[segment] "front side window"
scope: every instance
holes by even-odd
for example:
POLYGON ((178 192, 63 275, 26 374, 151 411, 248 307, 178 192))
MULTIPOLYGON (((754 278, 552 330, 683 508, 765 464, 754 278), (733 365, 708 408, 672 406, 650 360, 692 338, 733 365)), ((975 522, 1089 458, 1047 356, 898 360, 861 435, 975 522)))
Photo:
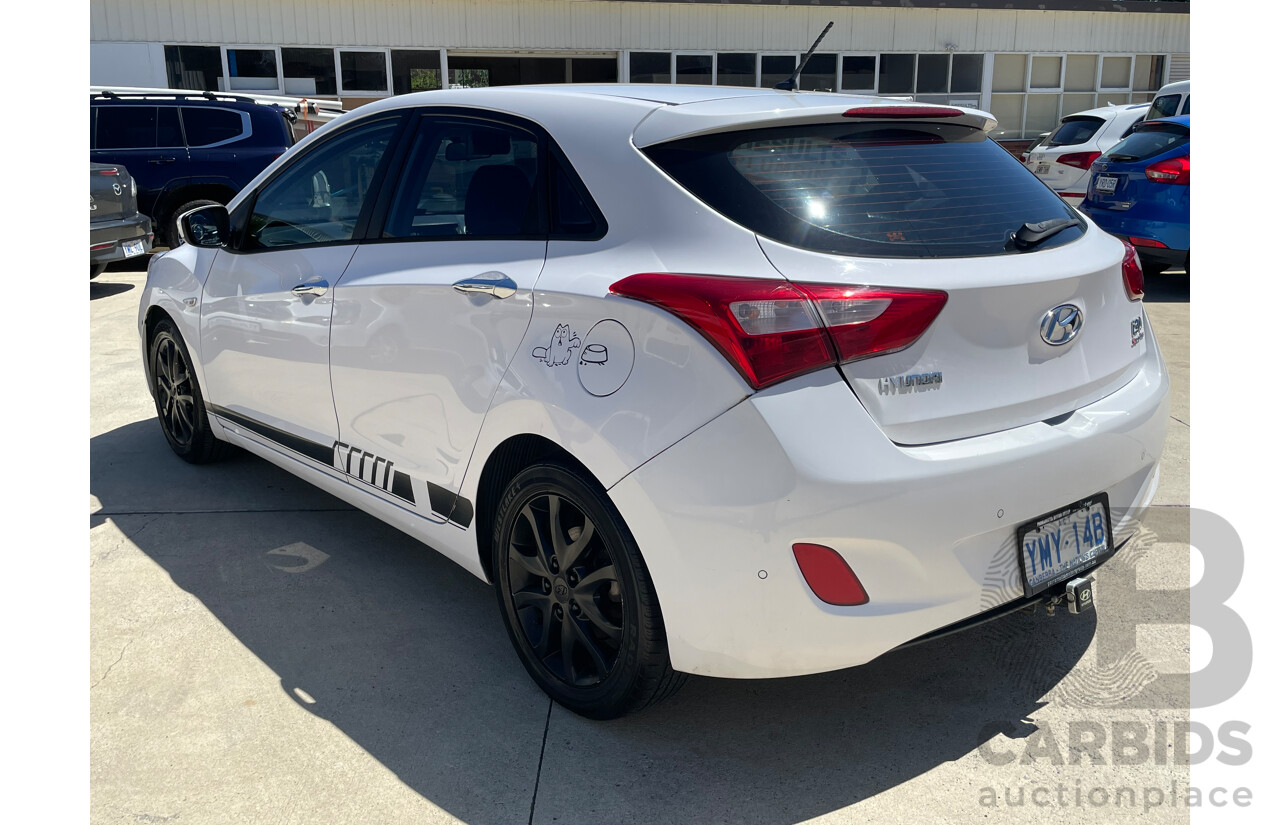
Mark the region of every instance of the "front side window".
POLYGON ((545 238, 545 192, 540 144, 536 135, 514 126, 490 122, 430 118, 424 120, 415 135, 381 235, 385 238, 545 238))
POLYGON ((244 248, 271 248, 344 242, 352 239, 369 191, 400 119, 389 118, 360 126, 332 138, 296 160, 258 192, 245 232, 244 248))
POLYGON ((1153 119, 1173 116, 1177 114, 1177 110, 1180 99, 1180 95, 1175 94, 1171 95, 1158 96, 1153 102, 1146 119, 1153 119))
MULTIPOLYGON (((793 126, 706 135, 654 146, 644 150, 665 171, 711 207, 750 230, 797 247, 839 254, 884 257, 959 257, 1010 253, 1008 238, 1024 224, 1059 218, 1076 219, 1073 211, 1015 158, 979 130, 958 125, 873 123, 793 126)), ((1043 250, 1079 239, 1083 230, 1074 226, 1048 239, 1038 247, 1043 250)))

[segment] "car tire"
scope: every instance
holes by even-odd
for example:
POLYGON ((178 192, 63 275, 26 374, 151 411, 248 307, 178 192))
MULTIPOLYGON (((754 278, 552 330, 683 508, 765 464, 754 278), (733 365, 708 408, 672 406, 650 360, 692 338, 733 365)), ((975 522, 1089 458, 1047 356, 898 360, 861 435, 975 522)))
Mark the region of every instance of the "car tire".
POLYGON ((216 437, 211 428, 200 388, 191 365, 192 361, 181 337, 170 320, 166 319, 157 323, 148 350, 148 370, 158 419, 166 439, 176 455, 193 464, 205 464, 223 458, 229 446, 216 437))
POLYGON ((106 270, 107 266, 106 262, 91 262, 90 267, 90 279, 92 280, 96 278, 106 270))
POLYGON ((497 510, 492 545, 492 567, 500 610, 510 638, 529 675, 555 702, 584 717, 606 720, 643 709, 675 693, 688 677, 671 669, 665 630, 654 587, 635 541, 615 507, 595 481, 568 467, 548 463, 530 466, 509 483, 497 510))
POLYGON ((220 205, 218 201, 207 199, 198 199, 183 204, 175 209, 169 219, 166 231, 166 245, 173 249, 183 244, 178 227, 179 218, 184 214, 194 209, 211 205, 220 205))

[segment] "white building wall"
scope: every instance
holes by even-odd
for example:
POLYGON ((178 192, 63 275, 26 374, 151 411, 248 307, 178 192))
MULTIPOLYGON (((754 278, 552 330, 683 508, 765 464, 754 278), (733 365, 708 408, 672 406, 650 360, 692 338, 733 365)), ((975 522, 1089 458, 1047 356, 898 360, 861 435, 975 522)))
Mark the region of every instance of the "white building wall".
POLYGON ((90 43, 90 85, 96 83, 95 78, 109 76, 112 85, 146 87, 167 87, 166 67, 162 43, 139 42, 135 43, 90 43))
POLYGON ((685 3, 625 3, 596 0, 221 0, 91 0, 91 41, 393 47, 447 47, 452 49, 609 50, 637 49, 804 50, 829 19, 837 23, 822 45, 824 50, 942 51, 950 44, 958 51, 1011 51, 1188 53, 1190 15, 1180 14, 756 5, 685 3))

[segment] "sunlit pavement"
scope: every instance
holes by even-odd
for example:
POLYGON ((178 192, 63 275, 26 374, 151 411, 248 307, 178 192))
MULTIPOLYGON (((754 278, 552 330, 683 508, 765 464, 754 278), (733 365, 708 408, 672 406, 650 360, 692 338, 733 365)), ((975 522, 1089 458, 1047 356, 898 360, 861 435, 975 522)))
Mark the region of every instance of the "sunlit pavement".
POLYGON ((1172 784, 1185 790, 1189 771, 1152 731, 1186 718, 1188 661, 1186 507, 1189 495, 1189 278, 1171 273, 1150 281, 1147 309, 1173 376, 1174 396, 1160 488, 1148 531, 1100 571, 1097 614, 1015 615, 962 634, 889 654, 863 668, 812 677, 750 682, 693 678, 675 698, 639 716, 605 724, 582 720, 551 704, 526 676, 506 638, 490 588, 429 549, 246 453, 212 467, 192 468, 168 452, 145 387, 134 323, 144 273, 110 270, 91 284, 91 821, 98 823, 514 823, 887 822, 1187 821, 1187 808, 1167 800, 1172 784), (1146 756, 1112 750, 1120 730, 1145 731, 1146 756), (1105 809, 1088 797, 1094 787, 1107 790, 1105 809))

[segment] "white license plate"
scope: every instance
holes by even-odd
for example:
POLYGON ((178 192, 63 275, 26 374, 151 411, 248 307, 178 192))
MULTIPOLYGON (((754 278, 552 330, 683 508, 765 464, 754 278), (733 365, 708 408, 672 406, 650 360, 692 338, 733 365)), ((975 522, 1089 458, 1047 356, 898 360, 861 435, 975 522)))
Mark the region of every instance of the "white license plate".
POLYGON ((1118 178, 1114 176, 1100 175, 1095 179, 1095 188, 1098 192, 1107 193, 1113 193, 1116 189, 1118 178))
POLYGON ((143 240, 136 240, 134 241, 127 241, 122 244, 123 255, 127 258, 143 254, 145 250, 143 240))
POLYGON ((1071 577, 1075 572, 1089 566, 1112 549, 1112 541, 1109 508, 1105 494, 1100 494, 1074 504, 1062 510, 1023 525, 1018 529, 1018 542, 1028 594, 1032 595, 1055 583, 1071 577))
POLYGON ((1039 175, 1048 174, 1050 170, 1050 164, 1046 163, 1039 163, 1036 168, 1035 174, 1039 175))

